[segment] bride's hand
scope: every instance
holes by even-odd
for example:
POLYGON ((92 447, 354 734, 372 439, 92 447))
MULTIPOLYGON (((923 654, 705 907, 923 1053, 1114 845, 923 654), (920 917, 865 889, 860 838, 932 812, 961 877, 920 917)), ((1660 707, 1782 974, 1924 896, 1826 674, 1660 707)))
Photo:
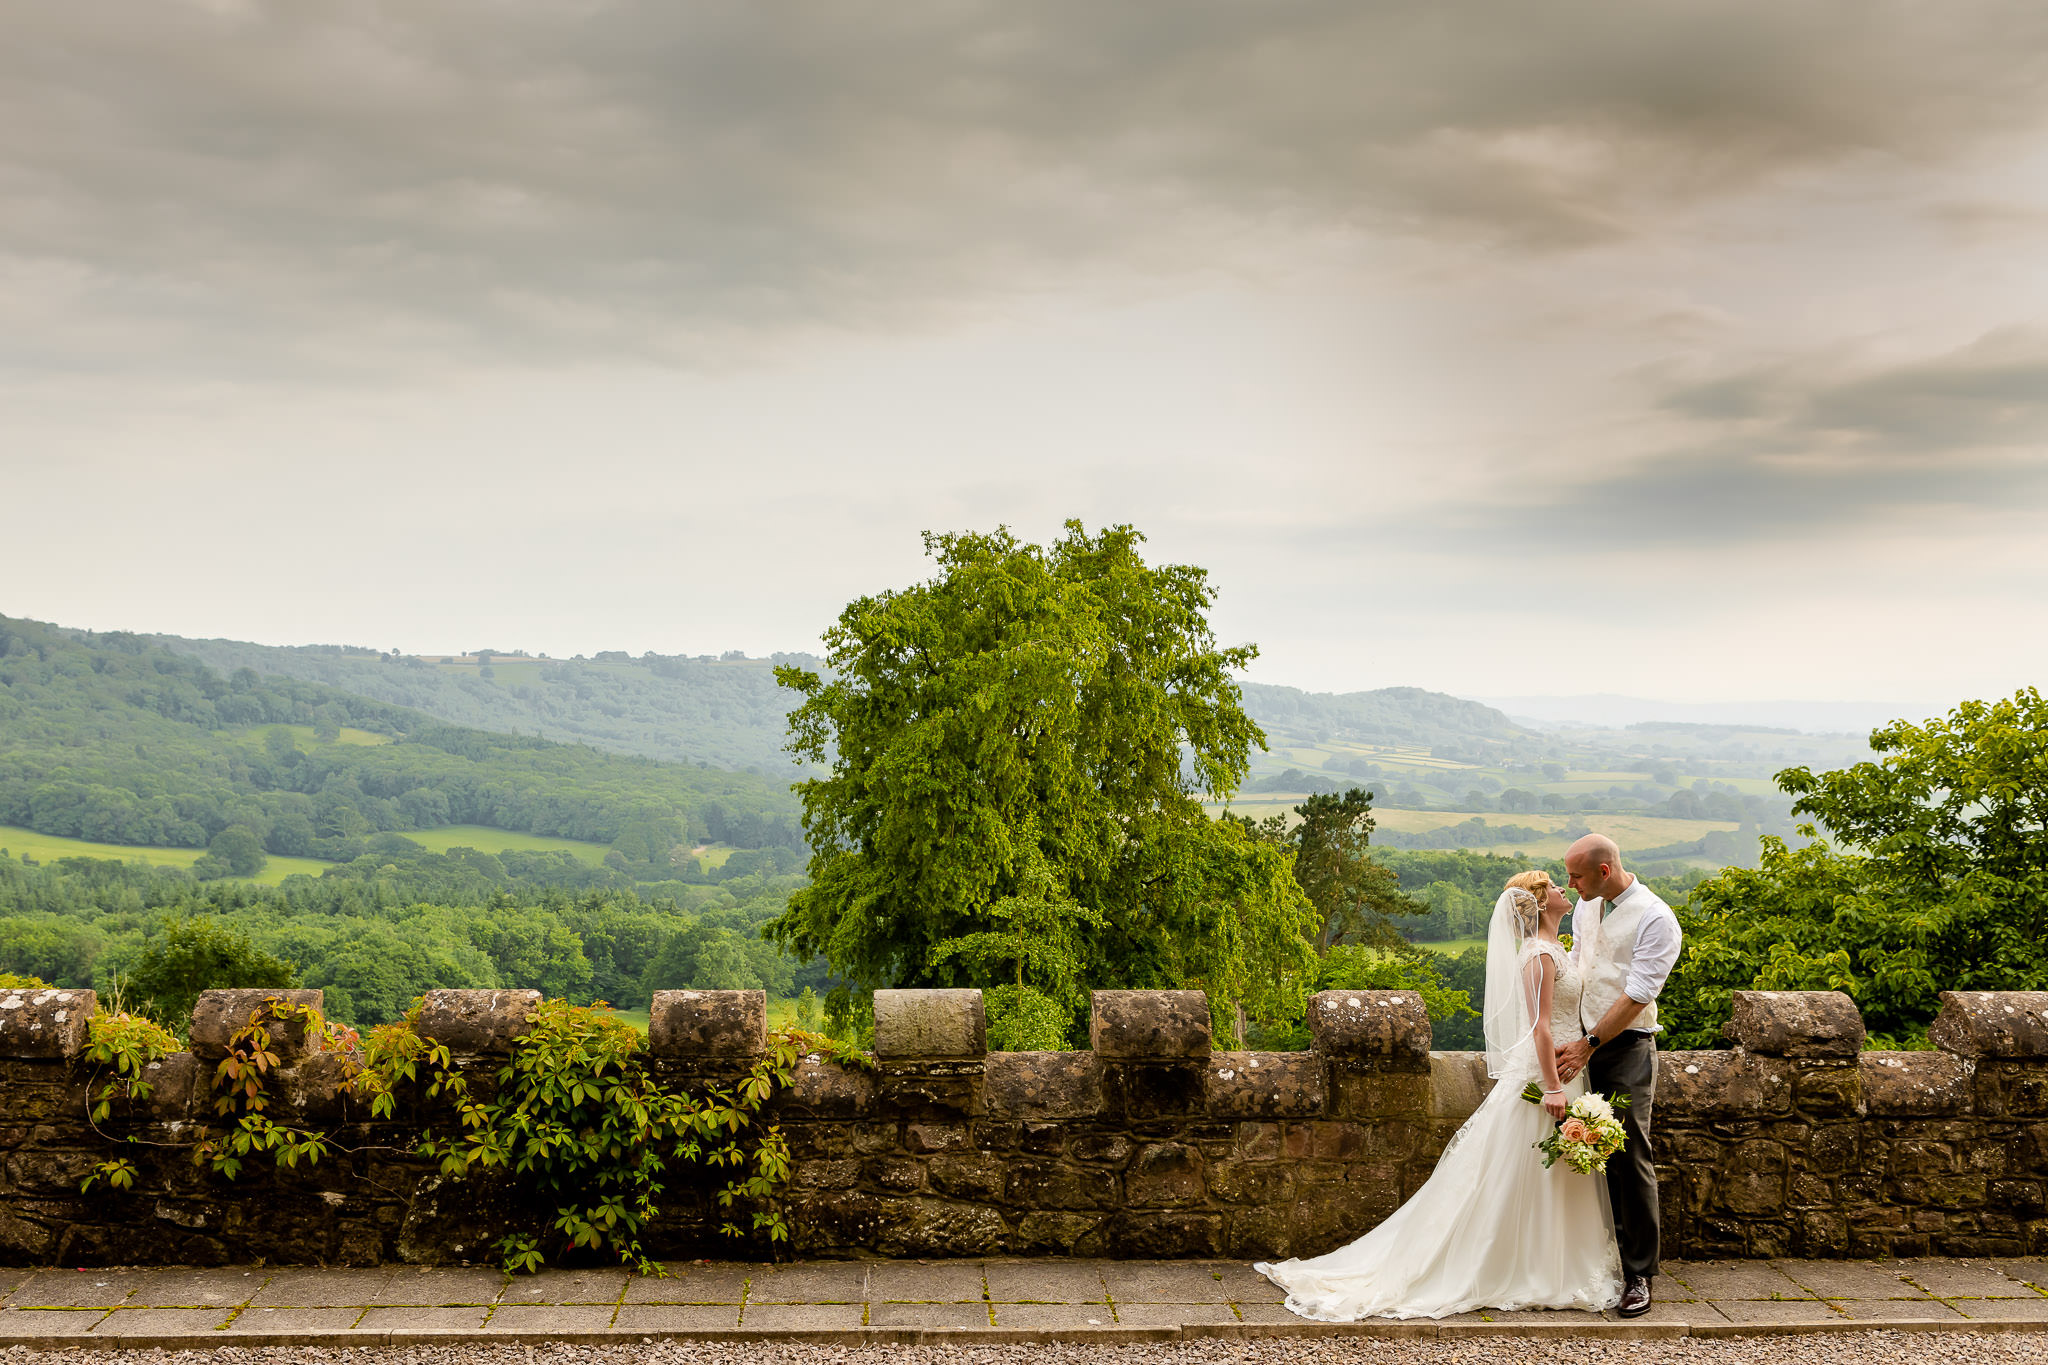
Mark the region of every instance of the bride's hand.
POLYGON ((1563 1092, 1559 1091, 1545 1091, 1542 1097, 1542 1106, 1547 1114, 1555 1121, 1562 1121, 1568 1110, 1568 1103, 1563 1092))

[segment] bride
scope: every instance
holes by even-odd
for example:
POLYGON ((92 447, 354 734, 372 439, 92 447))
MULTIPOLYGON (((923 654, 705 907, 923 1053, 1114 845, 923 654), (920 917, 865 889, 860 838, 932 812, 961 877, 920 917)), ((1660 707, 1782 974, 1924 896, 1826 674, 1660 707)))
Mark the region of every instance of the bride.
POLYGON ((1254 1266, 1288 1294, 1287 1308, 1301 1316, 1329 1322, 1374 1317, 1442 1317, 1477 1309, 1575 1308, 1599 1312, 1618 1303, 1622 1280, 1605 1179, 1576 1173, 1561 1162, 1546 1171, 1535 1145, 1586 1087, 1584 1076, 1560 1083, 1555 1048, 1579 1037, 1581 980, 1557 934, 1570 905, 1542 870, 1513 877, 1496 903, 1489 929, 1484 1024, 1488 1074, 1497 1081, 1482 1105, 1450 1140, 1428 1182, 1384 1222, 1359 1239, 1322 1257, 1254 1266), (1534 1078, 1544 1093, 1541 1107, 1523 1099, 1525 1084, 1534 1078))

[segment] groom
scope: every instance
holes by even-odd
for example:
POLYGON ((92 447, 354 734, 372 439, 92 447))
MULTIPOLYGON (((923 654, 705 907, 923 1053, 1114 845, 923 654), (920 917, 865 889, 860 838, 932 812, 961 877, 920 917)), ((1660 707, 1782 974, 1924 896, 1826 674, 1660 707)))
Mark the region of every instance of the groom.
POLYGON ((1584 983, 1580 1012, 1587 1036, 1557 1049, 1558 1074, 1565 1080, 1587 1069, 1590 1089, 1610 1096, 1628 1094, 1631 1106, 1618 1111, 1628 1136, 1626 1147, 1610 1161, 1606 1173, 1625 1281, 1617 1312, 1624 1318, 1639 1316, 1651 1308, 1651 1280, 1658 1268, 1660 1236, 1658 1185, 1649 1139, 1657 1069, 1655 1035, 1658 1030, 1656 1000, 1681 950, 1681 932, 1674 913, 1664 901, 1622 867, 1618 846, 1604 835, 1588 834, 1567 850, 1568 881, 1581 898, 1573 916, 1573 955, 1584 983))

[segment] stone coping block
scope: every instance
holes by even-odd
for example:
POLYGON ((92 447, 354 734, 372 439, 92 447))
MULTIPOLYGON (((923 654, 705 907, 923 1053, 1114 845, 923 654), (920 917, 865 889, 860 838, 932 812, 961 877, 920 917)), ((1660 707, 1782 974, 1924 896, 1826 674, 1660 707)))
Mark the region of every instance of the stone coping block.
POLYGON ((1209 1057, 1213 1047, 1209 1003, 1205 992, 1197 990, 1097 990, 1092 993, 1090 1037, 1093 1051, 1102 1058, 1124 1061, 1177 1061, 1209 1057))
POLYGON ((195 1054, 210 1061, 227 1057, 230 1039, 255 1018, 269 1030, 272 1051, 285 1063, 302 1056, 307 1052, 306 1022, 302 1014, 278 1018, 266 1005, 270 1000, 319 1011, 324 1008, 324 993, 318 988, 270 988, 211 989, 201 992, 192 1010, 188 1047, 195 1054))
POLYGON ((1330 990, 1318 993, 1310 1000, 1308 1016, 1315 1051, 1331 1059, 1371 1064, 1375 1069, 1424 1073, 1430 1070, 1431 1025, 1421 996, 1413 991, 1358 990, 1330 990))
POLYGON ((1853 1057, 1861 1050, 1865 1036, 1864 1020, 1849 996, 1842 992, 1736 991, 1732 993, 1731 1019, 1725 1027, 1726 1035, 1746 1050, 1763 1055, 1794 1057, 1853 1057))
POLYGON ((1914 1051, 1910 1052, 1863 1052, 1858 1059, 1866 1110, 1872 1115, 1925 1117, 1968 1114, 1973 1109, 1974 1060, 1945 1052, 1914 1051))
POLYGON ((2048 992, 1948 992, 1940 993, 1941 1009, 1928 1034, 1941 1050, 1967 1057, 2040 1059, 2048 1056, 2048 992))
POLYGON ((513 1043, 531 1029, 530 1015, 541 1000, 541 992, 531 989, 440 989, 427 991, 416 1024, 416 1032, 445 1046, 457 1054, 509 1054, 513 1043))
POLYGON ((50 1059, 67 1060, 82 1053, 87 1045, 88 1021, 97 1010, 96 993, 89 989, 47 988, 10 988, 0 991, 0 1057, 24 1059, 50 1059))
POLYGON ((766 1052, 766 991, 756 990, 666 990, 653 993, 648 1034, 650 1052, 655 1056, 692 1057, 756 1058, 766 1052))
POLYGON ((924 1060, 956 1060, 980 1058, 986 1054, 986 1018, 982 992, 977 988, 947 989, 881 989, 874 993, 874 1054, 877 1059, 924 1060))

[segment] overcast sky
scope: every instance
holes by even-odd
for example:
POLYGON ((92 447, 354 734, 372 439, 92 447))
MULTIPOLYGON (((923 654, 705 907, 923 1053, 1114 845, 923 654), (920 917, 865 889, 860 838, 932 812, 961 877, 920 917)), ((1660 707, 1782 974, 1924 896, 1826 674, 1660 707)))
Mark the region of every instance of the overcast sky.
POLYGON ((1139 525, 1155 556, 1211 569, 1221 635, 1262 646, 1255 679, 1331 690, 1414 684, 1472 695, 1614 692, 1675 699, 1955 700, 2041 682, 2048 639, 2048 5, 1750 0, 1607 4, 894 1, 887 4, 77 3, 25 0, 0 45, 0 612, 90 627, 403 648, 676 651, 808 649, 847 599, 921 577, 920 531, 994 527, 1044 540, 1068 517, 1139 525))

